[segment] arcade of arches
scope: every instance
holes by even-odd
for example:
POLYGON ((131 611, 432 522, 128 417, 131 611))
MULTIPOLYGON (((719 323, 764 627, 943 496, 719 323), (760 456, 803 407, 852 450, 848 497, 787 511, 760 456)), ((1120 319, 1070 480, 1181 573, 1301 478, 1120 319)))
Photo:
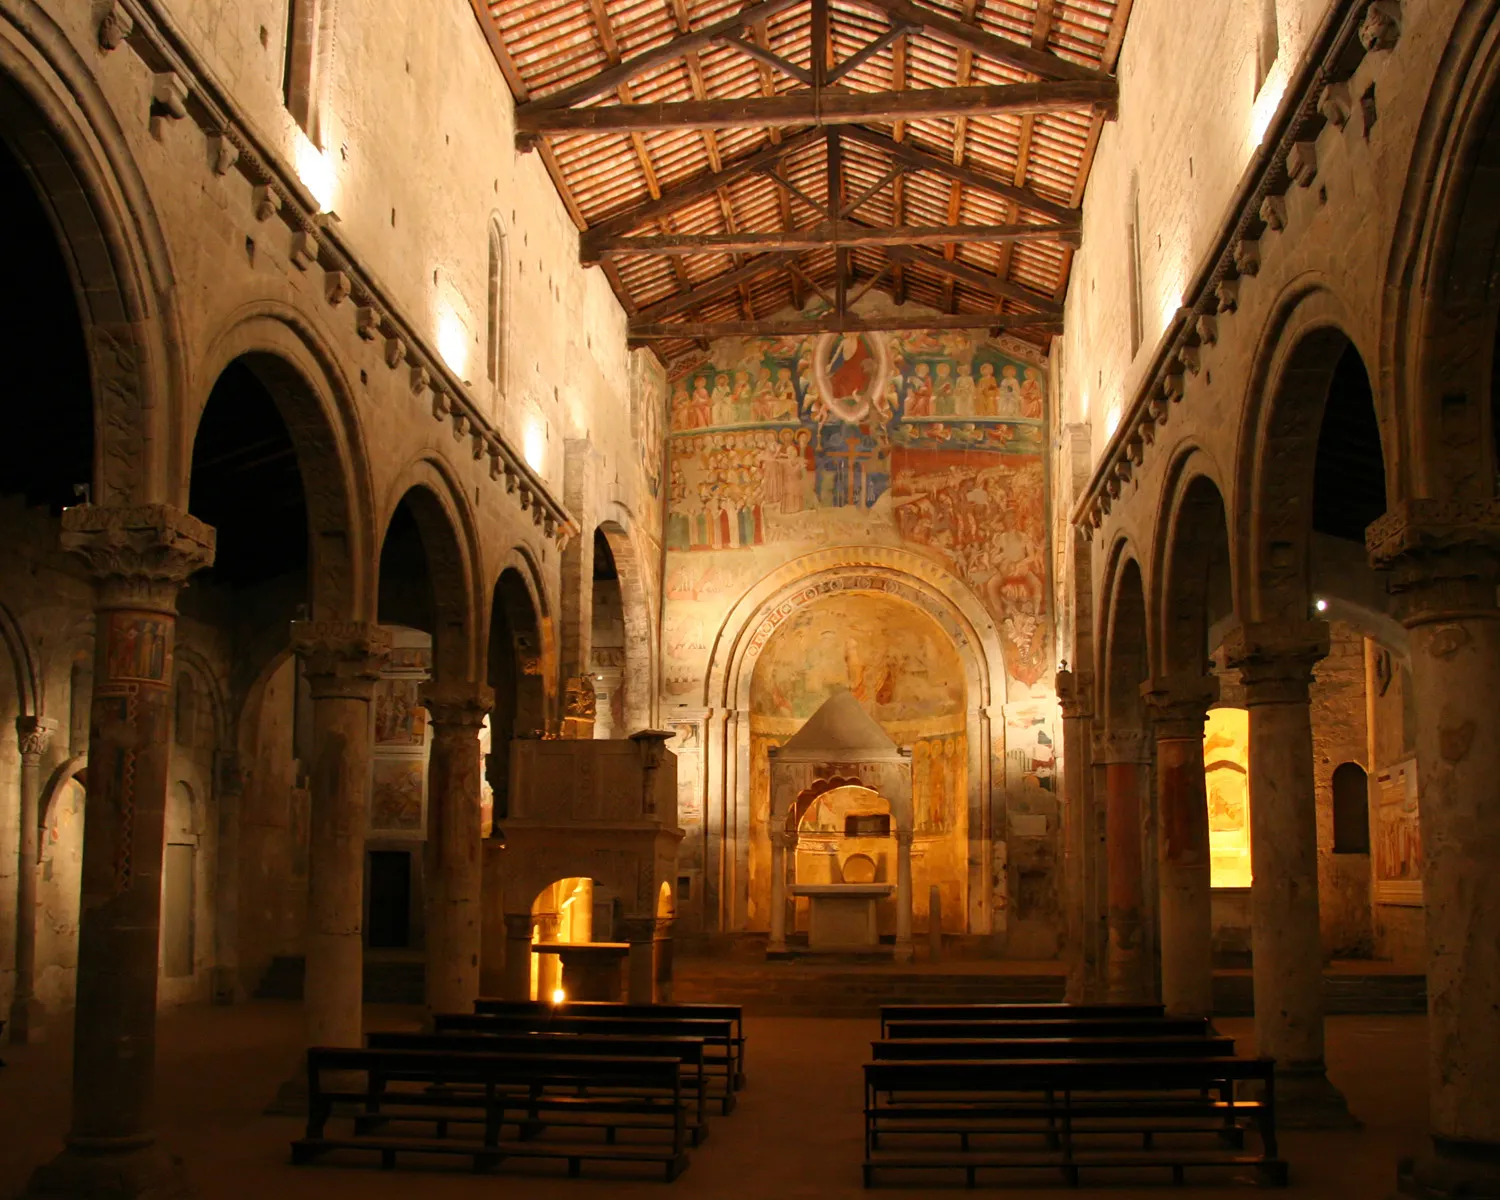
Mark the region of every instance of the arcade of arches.
POLYGON ((73 1061, 41 1058, 70 1106, 23 1161, 0 1155, 0 1185, 38 1196, 175 1195, 206 1171, 155 1122, 177 1077, 157 1073, 157 1024, 218 1005, 231 1017, 300 998, 272 1108, 301 1102, 300 1048, 361 1044, 367 999, 398 999, 431 1014, 568 989, 646 1001, 826 978, 830 960, 875 979, 1034 975, 1071 1001, 1161 1000, 1172 1014, 1210 1015, 1238 985, 1254 1003, 1241 1048, 1274 1057, 1288 1126, 1350 1130, 1365 1100, 1324 1051, 1330 978, 1425 981, 1426 1122, 1381 1153, 1389 1186, 1414 1197, 1500 1196, 1500 145, 1500 0, 964 0, 799 0, 763 5, 663 4, 659 30, 622 0, 540 6, 516 0, 335 7, 331 0, 0 0, 0 196, 12 235, 0 271, 13 415, 0 448, 0 719, 18 735, 0 742, 0 1013, 15 1062, 0 1091, 59 1043, 73 1061), (785 821, 772 815, 777 750, 851 698, 882 733, 903 794, 883 795, 833 750, 785 821), (857 937, 819 915, 843 887, 870 900, 857 937), (837 91, 849 112, 802 108, 796 81, 837 91), (699 32, 744 6, 749 35, 699 32), (741 104, 717 131, 696 105, 741 104))

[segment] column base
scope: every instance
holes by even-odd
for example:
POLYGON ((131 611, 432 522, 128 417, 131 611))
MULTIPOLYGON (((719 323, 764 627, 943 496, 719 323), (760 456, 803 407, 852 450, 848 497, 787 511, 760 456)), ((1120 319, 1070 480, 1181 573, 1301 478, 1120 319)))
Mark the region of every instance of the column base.
POLYGON ((1362 1122, 1350 1112, 1344 1094, 1329 1081, 1322 1067, 1281 1070, 1278 1066, 1275 1083, 1276 1103, 1276 1121, 1278 1128, 1306 1130, 1355 1129, 1362 1127, 1362 1122))
POLYGON ((1430 1148, 1416 1156, 1402 1160, 1398 1167, 1398 1190, 1391 1200, 1403 1200, 1414 1197, 1420 1200, 1446 1200, 1460 1197, 1464 1200, 1500 1200, 1500 1144, 1456 1141, 1434 1137, 1430 1148))
POLYGON ((38 1168, 32 1175, 22 1199, 43 1198, 66 1198, 70 1200, 184 1200, 195 1195, 180 1170, 181 1162, 152 1145, 115 1149, 68 1145, 58 1157, 38 1168))
POLYGON ((911 943, 903 943, 897 942, 893 950, 893 961, 900 963, 909 963, 915 960, 914 949, 911 943))

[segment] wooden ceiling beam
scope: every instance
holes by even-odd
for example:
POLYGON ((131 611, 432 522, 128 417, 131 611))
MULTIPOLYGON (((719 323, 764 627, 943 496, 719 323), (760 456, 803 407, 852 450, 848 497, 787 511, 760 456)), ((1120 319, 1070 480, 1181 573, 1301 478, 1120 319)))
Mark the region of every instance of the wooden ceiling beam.
POLYGON ((845 137, 879 150, 893 159, 905 162, 915 170, 937 172, 1018 203, 1024 208, 1063 221, 1077 221, 1081 214, 1077 207, 1051 200, 1029 188, 1016 186, 1011 180, 993 175, 970 166, 958 165, 940 156, 897 141, 873 130, 852 126, 844 131, 845 137))
POLYGON ((892 260, 922 267, 978 288, 993 296, 1013 299, 1031 306, 1043 313, 1061 315, 1063 306, 1050 296, 1036 293, 1006 279, 971 266, 959 260, 950 260, 914 247, 892 246, 886 251, 892 260))
POLYGON ((874 39, 848 58, 839 63, 828 72, 825 82, 829 84, 835 83, 858 68, 906 34, 915 30, 916 26, 897 21, 886 33, 874 39))
POLYGON ((660 198, 595 223, 581 246, 583 262, 595 262, 598 256, 591 253, 590 244, 594 238, 616 235, 657 220, 664 214, 711 195, 719 188, 747 175, 771 166, 793 152, 815 143, 824 137, 823 130, 811 129, 784 139, 780 144, 773 144, 741 159, 725 163, 723 171, 717 174, 703 174, 664 189, 660 198))
POLYGON ((715 277, 687 291, 671 296, 640 309, 637 315, 644 321, 658 321, 740 287, 769 270, 783 267, 795 256, 795 252, 772 252, 749 260, 737 269, 715 277))
POLYGON ((471 9, 483 32, 488 46, 517 104, 525 103, 529 98, 529 91, 505 45, 499 29, 487 5, 486 0, 470 0, 471 9))
POLYGON ((1000 330, 1030 328, 1046 331, 1061 328, 1061 318, 1043 314, 996 314, 992 313, 930 314, 897 314, 862 316, 828 314, 817 318, 796 320, 767 319, 744 322, 714 322, 694 323, 630 321, 627 336, 633 341, 680 338, 684 339, 744 336, 795 336, 828 332, 852 332, 927 329, 989 329, 1000 330))
POLYGON ((1060 57, 985 31, 957 20, 940 11, 909 0, 849 0, 868 11, 883 13, 892 19, 919 26, 938 39, 1046 80, 1069 81, 1097 81, 1108 77, 1104 72, 1068 61, 1060 57))
POLYGON ((740 30, 795 6, 805 0, 761 0, 730 17, 694 31, 684 33, 648 50, 610 66, 585 79, 518 108, 517 118, 529 113, 571 106, 608 94, 638 74, 660 63, 683 57, 689 51, 702 49, 728 38, 737 37, 740 30))
POLYGON ((1079 223, 878 227, 849 221, 842 221, 786 231, 727 234, 679 234, 667 236, 618 236, 595 238, 591 248, 598 255, 647 254, 681 256, 703 253, 729 253, 768 250, 807 250, 900 245, 945 244, 950 242, 999 243, 1010 241, 1043 241, 1077 245, 1081 236, 1079 223))
POLYGON ((543 135, 623 133, 678 129, 763 127, 773 125, 841 125, 877 121, 1058 111, 1103 106, 1113 111, 1118 97, 1118 84, 1112 79, 933 88, 895 92, 855 92, 842 89, 798 90, 771 97, 746 97, 697 101, 598 106, 577 109, 517 110, 517 139, 519 148, 528 149, 543 135))
POLYGON ((739 51, 790 77, 809 87, 813 85, 811 73, 751 40, 740 37, 723 38, 721 44, 739 51))

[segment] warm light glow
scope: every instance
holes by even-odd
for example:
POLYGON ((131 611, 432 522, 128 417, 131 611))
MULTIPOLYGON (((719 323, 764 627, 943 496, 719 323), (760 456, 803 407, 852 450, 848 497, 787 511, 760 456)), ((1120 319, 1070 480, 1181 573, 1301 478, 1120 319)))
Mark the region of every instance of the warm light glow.
POLYGON ((1105 438, 1111 437, 1119 425, 1122 416, 1120 403, 1116 401, 1110 405, 1105 414, 1105 438))
POLYGON ((545 428, 539 420, 533 420, 527 424, 523 434, 523 456, 528 465, 539 474, 543 472, 546 456, 547 441, 545 428))
POLYGON ((1328 607, 1328 602, 1324 599, 1319 598, 1315 602, 1315 608, 1320 613, 1326 612, 1328 607))
POLYGON ((299 129, 296 133, 295 156, 295 170, 301 182, 313 196, 321 212, 332 211, 337 180, 332 163, 299 129))
POLYGON ((1284 55, 1272 67, 1253 103, 1250 115, 1249 139, 1247 147, 1247 156, 1252 155, 1261 145, 1271 121, 1284 95, 1288 82, 1284 55))
POLYGON ((1204 761, 1209 820, 1211 886, 1215 888, 1248 888, 1252 883, 1250 837, 1248 770, 1248 713, 1246 709, 1225 706, 1208 711, 1204 737, 1204 761))
POLYGON ((447 366, 461 378, 466 379, 466 369, 468 364, 470 341, 469 333, 462 319, 450 309, 439 310, 437 340, 439 353, 447 366))
POLYGON ((553 1005, 561 1005, 566 999, 565 990, 559 987, 552 991, 551 998, 553 1005))

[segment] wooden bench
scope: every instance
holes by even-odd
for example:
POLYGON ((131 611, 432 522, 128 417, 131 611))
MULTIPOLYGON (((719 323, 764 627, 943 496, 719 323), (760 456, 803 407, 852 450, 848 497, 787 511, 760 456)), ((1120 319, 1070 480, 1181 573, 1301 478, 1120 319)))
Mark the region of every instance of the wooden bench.
MULTIPOLYGON (((566 1159, 570 1176, 579 1176, 584 1160, 660 1164, 670 1182, 688 1166, 682 1065, 673 1058, 547 1054, 516 1055, 428 1049, 313 1048, 308 1051, 309 1108, 305 1136, 291 1143, 293 1164, 307 1163, 337 1149, 378 1152, 382 1168, 394 1168, 398 1154, 444 1154, 470 1157, 474 1171, 491 1171, 508 1157, 566 1159), (608 1090, 661 1092, 667 1102, 649 1101, 667 1119, 670 1137, 666 1142, 560 1141, 536 1136, 535 1100, 546 1092, 608 1090), (409 1121, 432 1122, 435 1108, 451 1112, 459 1123, 466 1124, 477 1106, 484 1115, 478 1137, 449 1137, 446 1125, 434 1136, 413 1138, 393 1131, 392 1126, 409 1121), (357 1105, 362 1112, 349 1136, 330 1134, 327 1127, 337 1103, 357 1105), (517 1137, 504 1138, 506 1126, 517 1126, 517 1137)), ((616 1096, 616 1111, 622 1115, 650 1111, 639 1096, 616 1096)))
POLYGON ((1165 1015, 1164 1005, 1155 1003, 1124 1004, 1003 1003, 967 1003, 963 1004, 905 1004, 883 1005, 881 1011, 882 1037, 888 1021, 927 1020, 1052 1020, 1158 1018, 1165 1015))
POLYGON ((525 1015, 543 1012, 556 1012, 564 1015, 633 1017, 651 1019, 690 1019, 729 1020, 733 1021, 738 1055, 738 1067, 735 1083, 736 1091, 746 1086, 745 1067, 745 1044, 742 1007, 738 1005, 710 1003, 633 1003, 606 1001, 568 1001, 555 1005, 547 1001, 510 1001, 501 999, 481 998, 475 1002, 475 1012, 496 1015, 525 1015))
POLYGON ((890 1040, 921 1039, 1051 1038, 1066 1037, 1111 1037, 1115 1038, 1208 1036, 1214 1032, 1208 1020, 1203 1018, 1139 1018, 1117 1019, 1086 1018, 1066 1021, 1058 1020, 892 1020, 884 1024, 883 1037, 890 1040))
POLYGON ((719 1099, 721 1110, 726 1115, 733 1111, 736 1102, 734 1080, 739 1073, 738 1042, 733 1021, 728 1019, 618 1017, 562 1015, 548 1009, 526 1014, 496 1015, 482 1013, 438 1014, 433 1017, 434 1032, 495 1033, 517 1034, 532 1033, 581 1034, 591 1036, 608 1035, 646 1038, 680 1036, 697 1038, 704 1042, 703 1070, 711 1093, 719 1099))
POLYGON ((1192 1036, 1186 1037, 1016 1039, 1012 1038, 879 1040, 872 1042, 872 1059, 907 1061, 970 1059, 1085 1058, 1134 1058, 1233 1057, 1235 1039, 1219 1036, 1212 1037, 1192 1036))
POLYGON ((1277 1156, 1273 1061, 1267 1058, 1204 1056, 1106 1059, 1062 1058, 1047 1059, 879 1060, 865 1064, 865 1186, 872 1186, 877 1171, 946 1169, 962 1171, 972 1187, 980 1170, 1055 1169, 1076 1186, 1081 1169, 1167 1167, 1178 1184, 1188 1167, 1254 1168, 1264 1183, 1286 1185, 1287 1165, 1277 1156), (881 1139, 893 1136, 943 1138, 958 1135, 958 1148, 882 1150, 881 1139), (1260 1154, 1245 1154, 1241 1137, 1228 1131, 1241 1129, 1249 1121, 1259 1134, 1260 1154), (1259 1101, 1236 1100, 1235 1085, 1253 1080, 1264 1088, 1259 1101), (1022 1144, 975 1150, 973 1142, 976 1137, 1018 1139, 1022 1144), (1141 1135, 1140 1147, 1098 1144, 1095 1138, 1141 1135), (1215 1142, 1181 1145, 1161 1137, 1212 1135, 1215 1142))
MULTIPOLYGON (((708 1137, 706 1078, 702 1071, 704 1045, 701 1039, 678 1037, 649 1038, 600 1037, 566 1034, 528 1034, 373 1032, 366 1035, 366 1045, 373 1049, 425 1049, 522 1055, 531 1054, 644 1058, 651 1057, 670 1058, 682 1064, 688 1116, 687 1129, 691 1145, 698 1146, 708 1137)), ((538 1098, 537 1109, 558 1114, 546 1124, 576 1124, 592 1127, 601 1124, 574 1095, 560 1099, 544 1095, 538 1098), (583 1119, 573 1120, 575 1112, 583 1119)), ((605 1123, 607 1140, 613 1141, 615 1128, 660 1128, 655 1122, 633 1124, 605 1123)), ((462 1118, 432 1117, 433 1122, 444 1123, 462 1118)))

